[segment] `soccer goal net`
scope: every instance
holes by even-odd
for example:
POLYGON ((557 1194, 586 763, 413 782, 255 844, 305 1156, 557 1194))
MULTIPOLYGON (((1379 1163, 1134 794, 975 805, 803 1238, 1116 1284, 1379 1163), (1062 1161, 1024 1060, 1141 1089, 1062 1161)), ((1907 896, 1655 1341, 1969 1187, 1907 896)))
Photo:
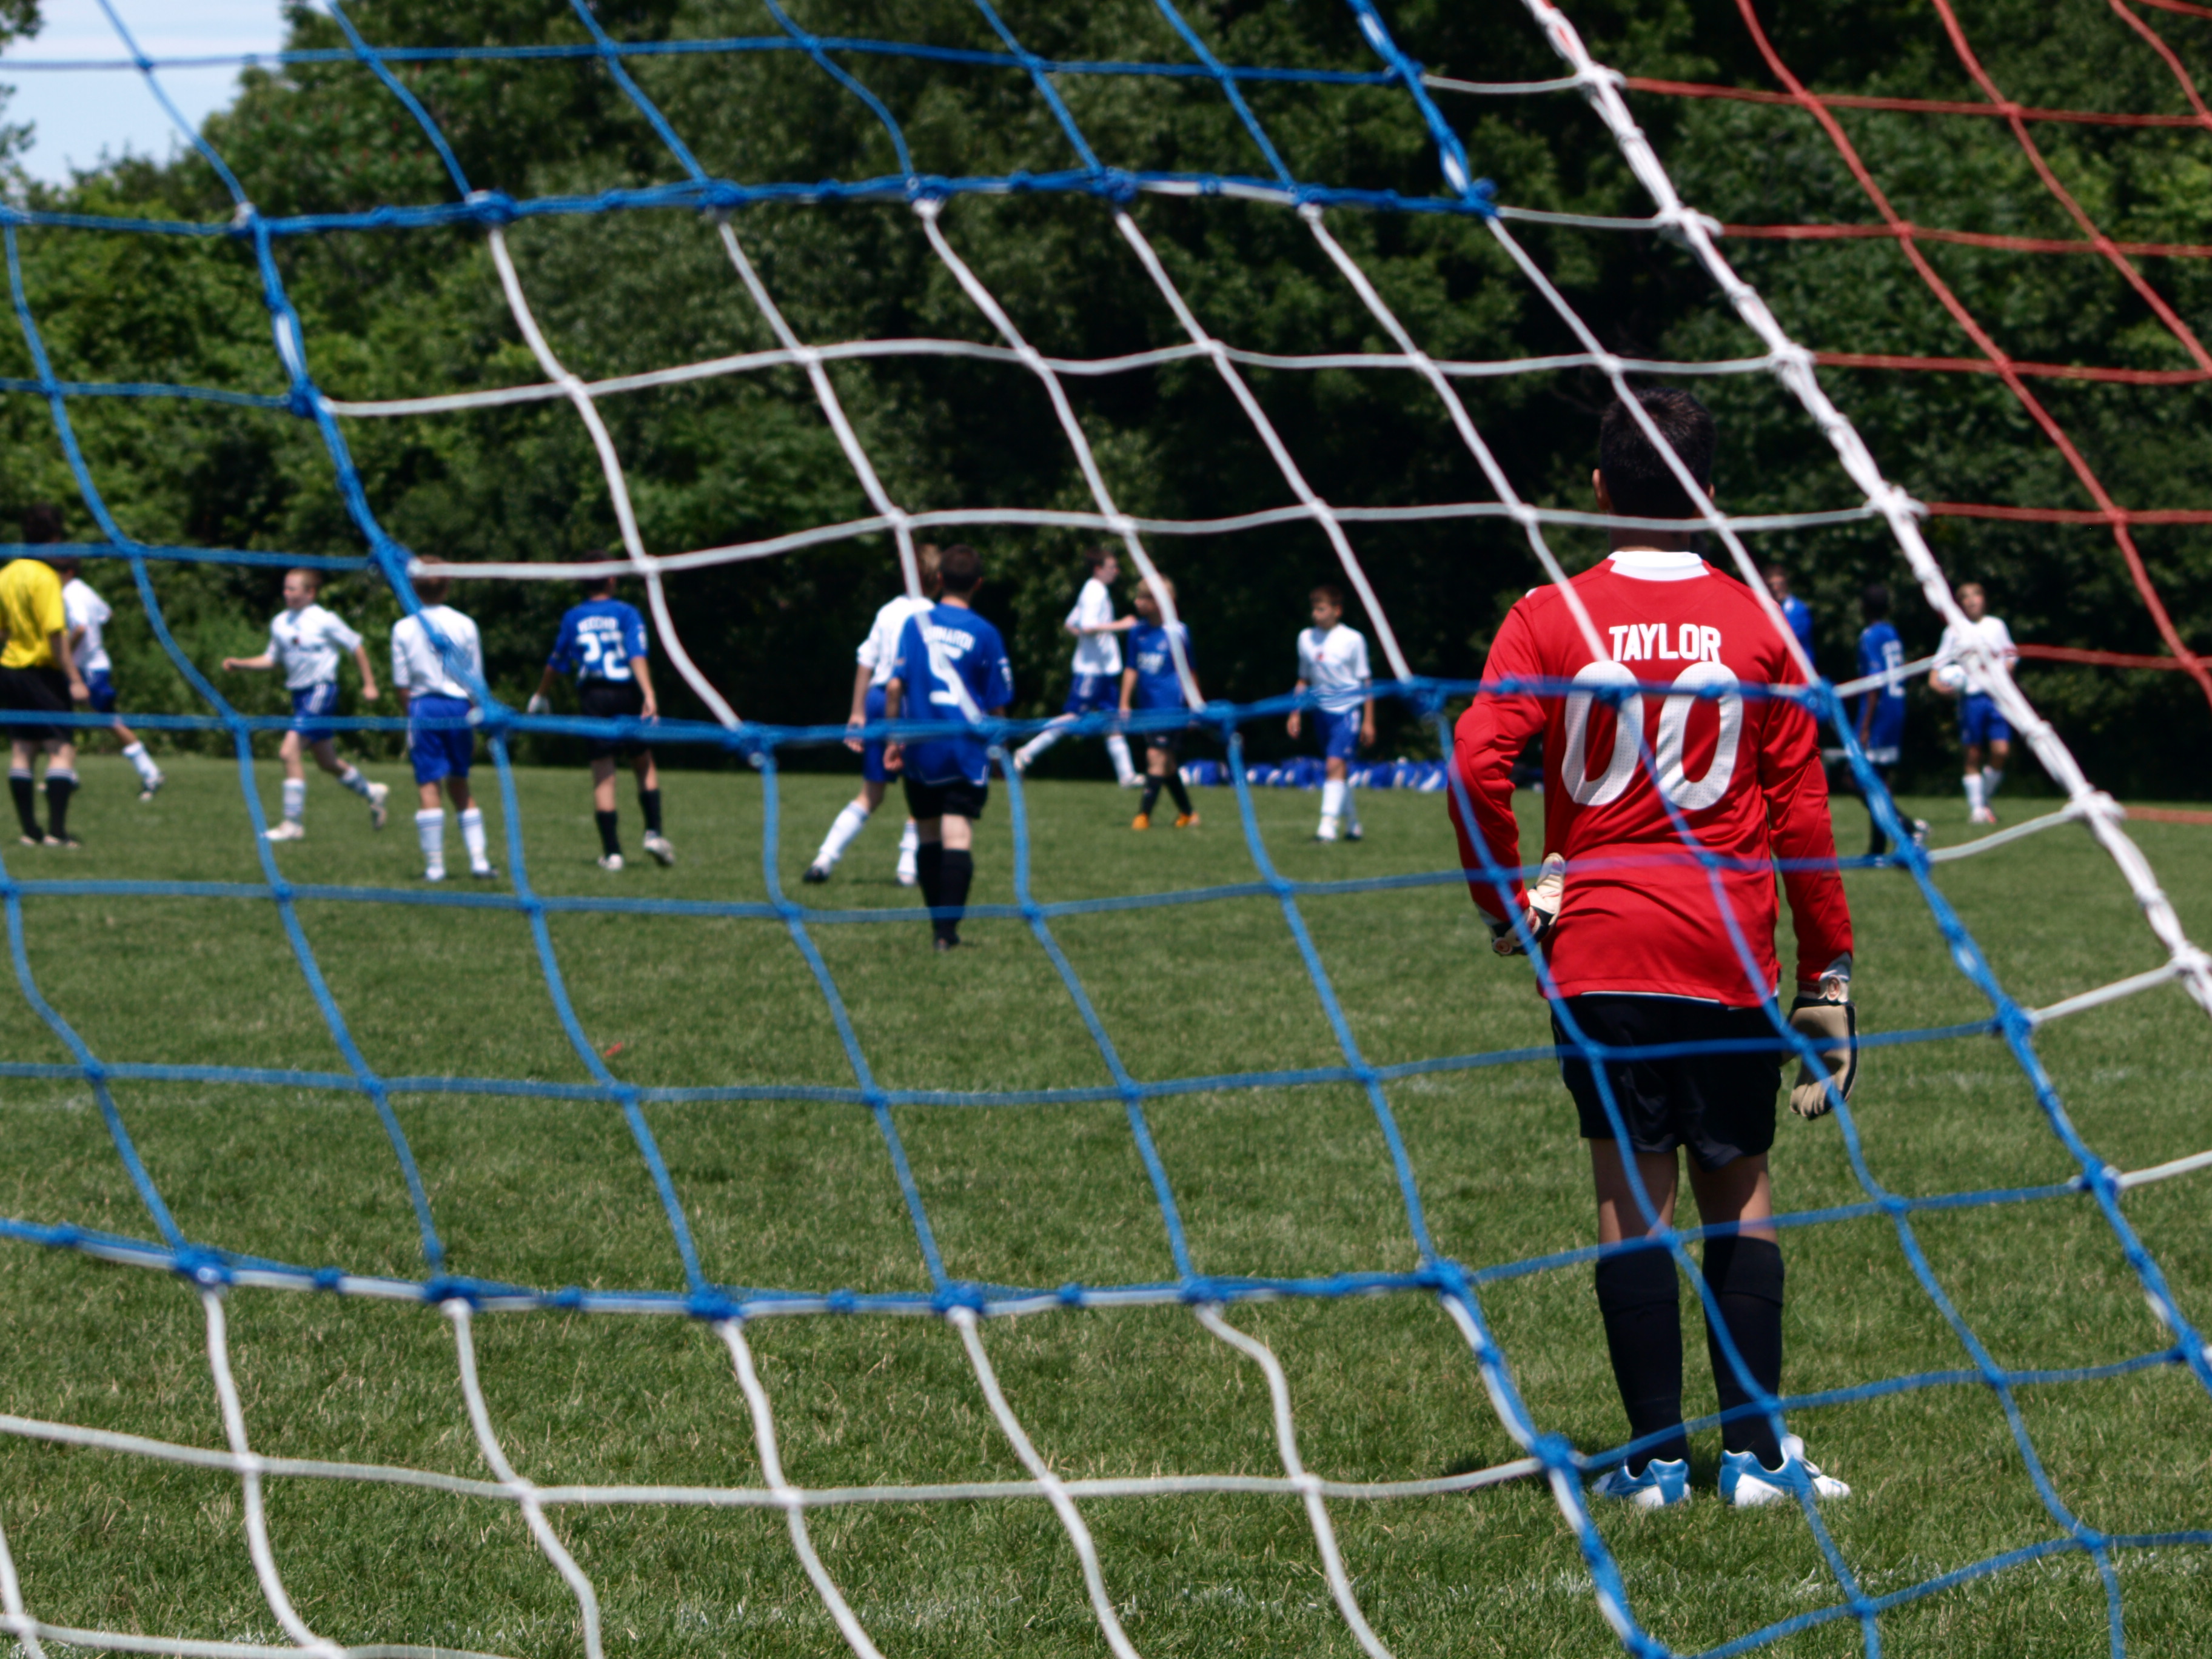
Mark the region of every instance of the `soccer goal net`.
MULTIPOLYGON (((30 1659, 77 1650, 258 1659, 271 1652, 392 1655, 1161 1646, 1248 1638, 1377 1656, 1444 1650, 1474 1632, 1503 1651, 1756 1650, 1818 1629, 1879 1652, 1887 1631, 1934 1643, 1947 1608, 1988 1651, 2026 1637, 2008 1619, 2094 1621, 2114 1651, 2201 1640, 2208 1514, 2203 1097, 2212 966, 2158 878, 2130 816, 1978 645, 1965 660, 2055 789, 2043 809, 1974 840, 1925 845, 1870 762, 1841 685, 1799 643, 1761 576, 1761 538, 1879 537, 1917 589, 1923 620, 1966 628, 1929 526, 2009 515, 2089 525, 2113 546, 2172 670, 2212 694, 2136 538, 2065 420, 1929 250, 1838 111, 1998 124, 2077 231, 2071 250, 2212 377, 2188 322, 2063 180, 1946 0, 1929 0, 1979 102, 1837 98, 1812 91, 1742 6, 1773 84, 1754 93, 1686 79, 1632 80, 1543 0, 1483 26, 1558 72, 1517 81, 1425 69, 1418 26, 1363 0, 1289 40, 1228 8, 1117 9, 1089 34, 1064 18, 926 8, 907 29, 833 30, 773 1, 742 24, 577 4, 541 39, 384 38, 374 8, 327 5, 275 74, 351 75, 381 100, 373 143, 434 162, 432 194, 297 211, 258 198, 222 139, 178 123, 232 207, 214 219, 42 195, 0 213, 22 372, 6 384, 46 421, 71 514, 96 527, 65 550, 127 580, 190 704, 127 714, 136 729, 224 745, 237 795, 131 863, 70 869, 12 842, 0 864, 18 1006, 0 1626, 30 1659), (1587 1490, 1625 1452, 1587 1296, 1586 1197, 1560 1128, 1559 1062, 1523 965, 1498 963, 1460 889, 1520 872, 1439 867, 1451 840, 1436 773, 1403 793, 1425 858, 1328 869, 1308 862, 1272 777, 1283 719, 1312 696, 1208 701, 1204 574, 1269 535, 1304 537, 1371 633, 1396 743, 1448 757, 1475 681, 1432 672, 1419 643, 1486 623, 1392 616, 1392 537, 1442 535, 1458 557, 1564 589, 1609 520, 1552 479, 1516 475, 1508 406, 1469 389, 1665 380, 1818 434, 1826 473, 1794 497, 1843 505, 1758 514, 1723 489, 1698 526, 1715 565, 1742 578, 1797 672, 1771 686, 1650 662, 1581 623, 1610 679, 1505 688, 1623 711, 1614 757, 1668 794, 1702 892, 1701 803, 1681 775, 1694 710, 1774 697, 1805 708, 1893 851, 1842 860, 1862 904, 1861 1095, 1805 1131, 1829 1161, 1778 1224, 1810 1290, 1790 1389, 1748 1409, 1819 1422, 1852 1498, 1786 1510, 1787 1530, 1662 1535, 1587 1490), (1043 537, 1103 544, 1194 636, 1173 658, 1187 706, 1073 728, 1186 736, 1212 769, 1208 865, 1190 882, 1087 866, 1052 782, 1006 765, 1004 889, 977 890, 970 922, 997 927, 997 978, 933 981, 912 905, 817 902, 796 886, 797 806, 852 733, 746 718, 725 678, 747 627, 715 583, 759 563, 849 557, 837 579, 919 595, 926 544, 982 544, 995 561, 1043 537), (440 887, 319 871, 265 836, 269 744, 288 720, 256 712, 179 640, 173 573, 299 567, 374 580, 405 613, 426 577, 474 595, 574 584, 605 564, 394 527, 377 497, 418 443, 423 465, 455 430, 495 448, 514 411, 565 407, 575 498, 611 525, 656 649, 699 717, 615 720, 523 710, 526 690, 438 638, 481 743, 500 878, 440 887), (1976 358, 1817 352, 1791 337, 1724 247, 1846 239, 1838 224, 1726 227, 1681 195, 1630 99, 1765 101, 1822 145, 1976 358), (167 383, 158 340, 137 373, 82 378, 54 349, 40 297, 94 280, 121 247, 241 249, 272 339, 276 391, 167 383), (139 406, 231 404, 311 433, 328 533, 313 551, 155 540, 131 449, 139 406), (542 793, 516 746, 647 737, 726 803, 726 890, 579 888, 548 871, 548 823, 580 835, 580 781, 542 793), (1936 505, 1908 495, 1824 386, 1821 369, 1995 376, 2091 508, 1936 505), (650 535, 639 447, 681 426, 700 387, 777 384, 808 403, 837 488, 773 495, 782 526, 734 544, 650 535), (1046 425, 1066 464, 1031 499, 918 502, 873 444, 863 369, 955 361, 1046 425), (446 385, 437 342, 395 321, 386 362, 331 362, 293 298, 295 251, 313 241, 371 262, 410 238, 463 234, 501 383, 446 385), (617 98, 635 118, 646 187, 587 167, 538 195, 487 183, 485 132, 455 118, 452 76, 568 76, 617 98), (594 302, 597 260, 712 266, 764 344, 580 374, 561 326, 594 302), (1396 503, 1336 500, 1277 411, 1285 387, 1388 381, 1393 416, 1443 433, 1463 489, 1396 503), (826 178, 722 172, 684 117, 731 64, 811 78, 869 125, 826 178), (1213 430, 1263 471, 1273 504, 1215 518, 1140 511, 1149 465, 1093 415, 1130 386, 1206 384, 1213 430), (763 258, 754 213, 863 215, 919 296, 896 330, 810 338, 779 284, 804 264, 804 234, 763 258), (1621 355, 1562 270, 1579 239, 1640 239, 1712 316, 1712 354, 1662 362, 1621 355), (1052 295, 1008 295, 976 240, 1020 233, 1008 204, 1077 227, 1111 302, 1159 343, 1108 359, 1060 355, 1052 295), (98 1036, 143 975, 215 1006, 267 994, 231 958, 283 964, 256 1021, 331 1064, 240 1063, 211 1015, 118 1053, 98 1036), (1626 169, 1648 211, 1516 205, 1516 172, 1547 165, 1511 112, 1565 104, 1582 113, 1577 167, 1626 169), (1201 166, 1130 161, 1131 112, 1153 93, 1206 104, 1234 144, 1201 166), (1438 356, 1425 337, 1442 306, 1541 318, 1563 348, 1541 357, 1438 356), (1482 294, 1438 296, 1376 275, 1387 252, 1447 233, 1480 240, 1495 276, 1482 294), (1426 194, 1338 167, 1316 99, 1419 157, 1426 194), (1296 249, 1296 292, 1260 293, 1208 254, 1208 214, 1238 214, 1239 246, 1296 249), (1358 349, 1255 350, 1245 319, 1278 304, 1346 319, 1358 349), (976 106, 1034 158, 1005 171, 933 171, 976 106), (568 264, 519 256, 544 227, 592 222, 619 234, 568 264), (1067 1021, 1082 1081, 1034 1058, 1023 1022, 1067 1021), (2052 1031, 2149 1010, 2053 1064, 2052 1031), (177 838, 222 823, 221 865, 179 861, 177 838), (1888 949, 1919 963, 1908 993, 1875 990, 1888 949), (359 1218, 407 1218, 404 1251, 359 1218)), ((2212 125, 2178 49, 2123 0, 2110 24, 2212 125)), ((119 14, 112 71, 167 100, 119 14)), ((1657 1224, 1701 1298, 1700 1226, 1657 1224)), ((560 125, 558 99, 488 106, 501 120, 560 125)), ((1001 762, 1044 723, 985 719, 1001 762)), ((756 482, 780 464, 763 453, 699 458, 756 482)), ((14 726, 69 724, 89 738, 107 715, 8 714, 14 726)), ((363 743, 406 721, 367 711, 332 724, 363 743)), ((1714 915, 1714 949, 1753 970, 1750 942, 1714 915)))

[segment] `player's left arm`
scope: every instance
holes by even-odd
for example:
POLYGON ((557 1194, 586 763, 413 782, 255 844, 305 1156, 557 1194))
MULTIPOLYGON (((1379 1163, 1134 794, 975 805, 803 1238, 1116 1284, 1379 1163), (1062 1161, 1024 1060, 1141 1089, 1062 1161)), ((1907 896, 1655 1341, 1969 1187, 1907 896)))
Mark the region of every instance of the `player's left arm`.
MULTIPOLYGON (((1528 693, 1505 693, 1495 688, 1498 680, 1540 678, 1542 669, 1527 616, 1517 605, 1501 628, 1485 665, 1484 687, 1455 726, 1447 801, 1471 898, 1491 931, 1493 945, 1502 954, 1516 954, 1522 946, 1512 921, 1529 901, 1520 878, 1519 828, 1512 806, 1512 769, 1527 741, 1546 725, 1546 711, 1540 698, 1528 693)), ((1540 930, 1557 912, 1557 884, 1553 884, 1550 915, 1528 919, 1540 930)))
POLYGON ((1370 694, 1364 702, 1359 742, 1362 747, 1371 747, 1376 740, 1376 701, 1370 694))
POLYGON ((357 640, 351 650, 362 678, 362 696, 364 702, 374 702, 379 700, 380 691, 371 661, 364 644, 357 640))
POLYGON ((641 653, 631 659, 630 666, 635 675, 642 694, 641 719, 647 720, 657 720, 659 713, 657 701, 647 659, 641 653))
POLYGON ((1850 1094, 1856 1072, 1856 1010, 1850 1000, 1854 940, 1848 900, 1837 864, 1826 775, 1820 762, 1817 730, 1811 714, 1794 702, 1777 699, 1768 702, 1758 763, 1773 854, 1782 862, 1797 950, 1796 990, 1790 1018, 1790 1027, 1813 1044, 1823 1071, 1802 1062, 1790 1096, 1791 1109, 1802 1118, 1819 1117, 1850 1094))
POLYGON ((1138 681, 1137 671, 1133 665, 1124 669, 1121 678, 1119 702, 1119 712, 1125 717, 1132 713, 1134 690, 1138 681))

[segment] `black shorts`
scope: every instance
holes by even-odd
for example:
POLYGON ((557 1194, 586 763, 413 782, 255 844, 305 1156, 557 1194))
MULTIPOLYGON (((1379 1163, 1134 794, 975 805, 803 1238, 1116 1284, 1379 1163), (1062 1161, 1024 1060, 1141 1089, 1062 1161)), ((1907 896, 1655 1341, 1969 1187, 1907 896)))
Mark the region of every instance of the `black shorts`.
POLYGON ((909 815, 920 821, 952 815, 975 821, 981 817, 988 805, 989 788, 988 782, 979 785, 957 778, 941 783, 923 783, 908 775, 902 781, 909 815))
MULTIPOLYGON (((617 682, 588 678, 579 682, 578 691, 580 713, 587 718, 603 720, 636 719, 643 713, 643 692, 636 681, 617 682)), ((593 760, 614 757, 629 757, 646 751, 649 745, 637 739, 595 736, 587 739, 588 756, 593 760)))
POLYGON ((1170 730, 1143 733, 1142 742, 1148 750, 1162 750, 1171 757, 1180 756, 1187 733, 1181 730, 1170 730))
MULTIPOLYGON (((30 666, 12 668, 0 667, 0 709, 47 714, 71 713, 68 678, 58 667, 30 666)), ((76 732, 72 726, 9 722, 3 735, 11 741, 74 743, 76 732)))
MULTIPOLYGON (((1565 1004, 1583 1037, 1611 1047, 1638 1047, 1724 1040, 1774 1044, 1766 1052, 1734 1051, 1606 1062, 1606 1072, 1632 1150, 1665 1154, 1686 1145, 1701 1170, 1716 1170, 1741 1157, 1765 1153, 1773 1142, 1782 1069, 1781 1039, 1765 1007, 1727 1008, 1710 1002, 1669 997, 1595 994, 1568 999, 1565 1004)), ((1562 1056, 1561 1075, 1577 1107, 1582 1136, 1589 1139, 1617 1139, 1587 1060, 1562 1056)), ((1555 1040, 1564 1048, 1571 1046, 1555 1011, 1553 1020, 1555 1040)))

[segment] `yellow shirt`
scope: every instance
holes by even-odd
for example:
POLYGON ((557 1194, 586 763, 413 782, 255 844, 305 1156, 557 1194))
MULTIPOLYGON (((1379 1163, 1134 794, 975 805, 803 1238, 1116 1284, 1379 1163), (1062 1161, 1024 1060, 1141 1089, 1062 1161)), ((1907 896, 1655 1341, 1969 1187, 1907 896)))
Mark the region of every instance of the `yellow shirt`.
POLYGON ((4 650, 0 650, 0 667, 58 667, 49 636, 66 629, 66 616, 62 596, 63 586, 58 574, 42 561, 27 557, 15 560, 0 569, 0 627, 8 634, 4 650))

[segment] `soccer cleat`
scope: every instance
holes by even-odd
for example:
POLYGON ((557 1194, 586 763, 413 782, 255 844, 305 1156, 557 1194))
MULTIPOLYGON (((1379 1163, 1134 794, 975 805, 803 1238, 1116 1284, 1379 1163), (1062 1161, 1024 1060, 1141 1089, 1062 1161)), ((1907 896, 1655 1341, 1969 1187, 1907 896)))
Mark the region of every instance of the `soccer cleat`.
POLYGON ((272 842, 292 842, 304 839, 305 832, 301 823, 295 819, 285 819, 264 832, 264 839, 272 842))
POLYGON ((1689 1501, 1687 1459, 1668 1460, 1651 1458, 1640 1474, 1630 1475, 1626 1464, 1615 1468, 1593 1484, 1591 1489, 1599 1497, 1627 1502, 1638 1509, 1655 1510, 1680 1505, 1689 1501))
POLYGON ((597 861, 599 868, 611 872, 619 872, 624 868, 623 856, 618 853, 604 854, 597 861))
POLYGON ((166 781, 166 775, 157 771, 152 776, 143 781, 143 786, 138 799, 142 803, 151 800, 166 781))
POLYGON ((1145 781, 1143 775, 1133 771, 1117 779, 1117 787, 1126 789, 1142 788, 1145 781))
POLYGON ((1133 831, 1145 831, 1150 830, 1151 823, 1149 814, 1141 811, 1132 819, 1131 827, 1133 831))
POLYGON ((1996 825, 2000 822, 1993 809, 1985 805, 1972 810, 1970 814, 1970 823, 1978 825, 1996 825))
POLYGON ((433 865, 427 867, 424 875, 425 882, 434 883, 443 882, 447 878, 447 873, 443 865, 433 865))
POLYGON ((806 884, 823 884, 830 878, 830 866, 818 862, 809 866, 801 878, 806 884))
POLYGON ((1364 827, 1355 822, 1344 831, 1344 839, 1353 843, 1364 841, 1364 827))
POLYGON ((961 941, 956 938, 936 937, 933 941, 933 950, 939 954, 950 952, 961 948, 961 941))
POLYGON ((43 838, 43 846, 68 849, 80 849, 83 844, 76 836, 66 835, 58 836, 49 834, 43 838))
POLYGON ((370 782, 368 787, 368 795, 373 830, 380 830, 385 828, 387 819, 387 801, 391 787, 382 782, 370 782))
POLYGON ((1176 818, 1174 827, 1179 830, 1200 827, 1201 822, 1200 815, 1194 811, 1188 813, 1180 814, 1176 818))
POLYGON ((19 836, 21 844, 27 847, 41 847, 47 844, 47 839, 42 833, 39 835, 23 834, 19 836))
POLYGON ((912 857, 902 856, 896 868, 896 878, 902 886, 910 888, 918 885, 918 863, 912 857))
POLYGON ((1736 1507, 1758 1507, 1787 1500, 1802 1490, 1819 1500, 1839 1499, 1851 1495, 1849 1486, 1827 1475, 1805 1458, 1802 1439, 1796 1435, 1784 1435, 1780 1443, 1784 1461, 1779 1469, 1766 1469, 1752 1452, 1723 1452, 1720 1480, 1720 1495, 1724 1502, 1736 1507))
POLYGON ((658 832, 645 835, 642 844, 647 853, 663 866, 671 866, 676 860, 676 854, 672 843, 658 832))
POLYGON ((1315 843, 1335 844, 1340 839, 1339 834, 1332 830, 1317 830, 1309 838, 1315 843))

